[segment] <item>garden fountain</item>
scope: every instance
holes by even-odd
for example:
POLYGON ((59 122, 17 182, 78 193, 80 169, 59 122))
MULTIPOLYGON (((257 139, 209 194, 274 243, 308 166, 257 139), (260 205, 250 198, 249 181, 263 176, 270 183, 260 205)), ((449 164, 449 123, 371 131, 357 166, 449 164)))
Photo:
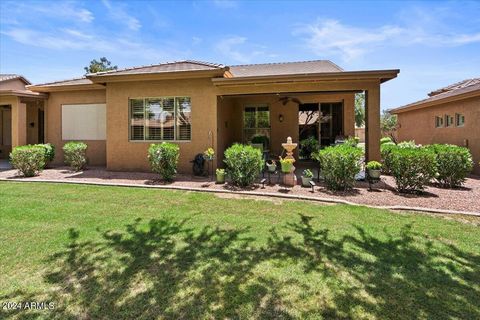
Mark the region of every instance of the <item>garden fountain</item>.
MULTIPOLYGON (((297 147, 297 143, 292 143, 292 138, 288 137, 286 143, 282 143, 282 147, 286 150, 286 155, 284 159, 290 159, 293 163, 295 162, 295 158, 293 156, 293 150, 297 147)), ((297 181, 296 175, 294 173, 295 169, 296 168, 292 165, 289 173, 285 173, 283 178, 283 182, 286 186, 290 186, 292 187, 296 185, 297 181)))

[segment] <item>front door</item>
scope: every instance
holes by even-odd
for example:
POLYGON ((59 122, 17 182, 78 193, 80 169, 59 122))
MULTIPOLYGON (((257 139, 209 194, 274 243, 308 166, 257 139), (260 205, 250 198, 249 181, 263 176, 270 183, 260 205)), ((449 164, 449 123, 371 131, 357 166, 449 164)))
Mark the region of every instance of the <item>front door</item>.
POLYGON ((38 110, 38 143, 42 144, 45 143, 44 134, 44 111, 42 110, 38 110))

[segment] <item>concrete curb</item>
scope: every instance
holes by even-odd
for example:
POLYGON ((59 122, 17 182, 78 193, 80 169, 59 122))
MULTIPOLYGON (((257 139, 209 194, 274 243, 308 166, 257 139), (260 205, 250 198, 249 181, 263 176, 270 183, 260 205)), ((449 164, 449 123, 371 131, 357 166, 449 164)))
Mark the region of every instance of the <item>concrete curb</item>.
POLYGON ((420 207, 398 206, 376 206, 356 203, 344 200, 320 197, 314 197, 299 195, 280 194, 268 192, 246 191, 225 190, 204 188, 164 185, 147 185, 120 183, 97 182, 85 181, 76 181, 49 179, 42 179, 42 180, 23 178, 14 178, 8 179, 4 178, 0 178, 0 181, 22 182, 45 183, 59 183, 83 185, 108 186, 143 188, 171 190, 189 191, 211 193, 235 194, 255 196, 281 198, 285 199, 311 201, 315 202, 341 204, 356 206, 362 206, 371 208, 392 210, 399 211, 412 211, 432 213, 443 214, 455 214, 472 216, 476 216, 480 217, 480 212, 476 212, 449 210, 432 208, 420 207))

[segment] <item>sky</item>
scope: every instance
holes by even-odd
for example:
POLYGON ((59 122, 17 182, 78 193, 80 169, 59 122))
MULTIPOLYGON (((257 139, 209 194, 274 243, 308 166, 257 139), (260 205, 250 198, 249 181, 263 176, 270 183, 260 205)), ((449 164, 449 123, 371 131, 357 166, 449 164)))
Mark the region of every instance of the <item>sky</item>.
POLYGON ((392 108, 425 98, 428 92, 461 80, 480 76, 480 1, 461 2, 433 1, 420 2, 406 1, 371 2, 355 1, 186 1, 167 2, 163 1, 0 1, 0 73, 20 73, 34 83, 48 82, 82 76, 85 68, 93 58, 106 57, 120 68, 178 60, 191 59, 231 65, 328 59, 347 70, 400 69, 399 77, 382 85, 382 109, 392 108))

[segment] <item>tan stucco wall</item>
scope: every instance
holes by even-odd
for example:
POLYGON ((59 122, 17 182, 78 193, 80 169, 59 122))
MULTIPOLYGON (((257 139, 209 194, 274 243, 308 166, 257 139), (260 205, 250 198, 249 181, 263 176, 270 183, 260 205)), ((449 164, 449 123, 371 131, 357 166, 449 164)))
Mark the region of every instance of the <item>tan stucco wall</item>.
POLYGON ((476 165, 474 170, 476 174, 480 174, 480 167, 478 163, 480 159, 480 96, 468 99, 442 104, 412 111, 404 112, 398 114, 398 121, 400 125, 398 132, 399 141, 412 140, 419 144, 445 143, 465 146, 465 140, 468 140, 468 146, 471 151, 476 165), (463 127, 451 127, 435 128, 435 116, 443 116, 447 114, 455 117, 455 113, 459 113, 465 115, 465 123, 463 127))
POLYGON ((192 141, 173 142, 180 146, 180 155, 178 167, 180 172, 191 172, 191 161, 197 153, 201 153, 212 146, 216 149, 217 138, 217 98, 215 90, 209 78, 204 79, 170 80, 108 83, 107 90, 107 170, 129 170, 146 171, 150 170, 147 158, 147 152, 149 145, 154 142, 129 141, 129 98, 185 96, 191 97, 192 113, 192 141))
MULTIPOLYGON (((224 150, 234 143, 243 141, 243 111, 245 106, 250 105, 265 104, 269 106, 270 114, 270 123, 271 127, 270 136, 271 153, 275 155, 280 155, 284 149, 280 145, 285 142, 289 135, 295 143, 299 141, 299 124, 298 113, 299 109, 297 103, 290 101, 285 105, 279 101, 279 96, 270 94, 267 95, 243 96, 225 96, 218 99, 218 144, 219 160, 223 161, 223 154, 224 150), (283 115, 283 122, 279 121, 279 114, 283 115)), ((303 103, 323 103, 344 102, 343 122, 344 130, 344 135, 354 136, 354 93, 334 94, 326 93, 324 94, 313 94, 303 95, 287 94, 286 96, 298 98, 303 103)), ((298 147, 295 151, 295 156, 298 157, 298 147)))
MULTIPOLYGON (((54 92, 50 93, 45 110, 46 128, 46 141, 55 145, 56 149, 56 154, 54 162, 55 165, 60 165, 64 163, 62 148, 67 141, 62 140, 62 125, 61 106, 64 104, 87 104, 106 103, 106 94, 105 90, 91 90, 89 91, 76 91, 54 92)), ((106 144, 105 140, 88 140, 83 142, 88 144, 87 154, 89 165, 98 166, 102 166, 106 164, 106 144)))
POLYGON ((0 84, 0 90, 25 90, 25 84, 22 80, 18 79, 11 79, 13 80, 1 81, 0 84))

